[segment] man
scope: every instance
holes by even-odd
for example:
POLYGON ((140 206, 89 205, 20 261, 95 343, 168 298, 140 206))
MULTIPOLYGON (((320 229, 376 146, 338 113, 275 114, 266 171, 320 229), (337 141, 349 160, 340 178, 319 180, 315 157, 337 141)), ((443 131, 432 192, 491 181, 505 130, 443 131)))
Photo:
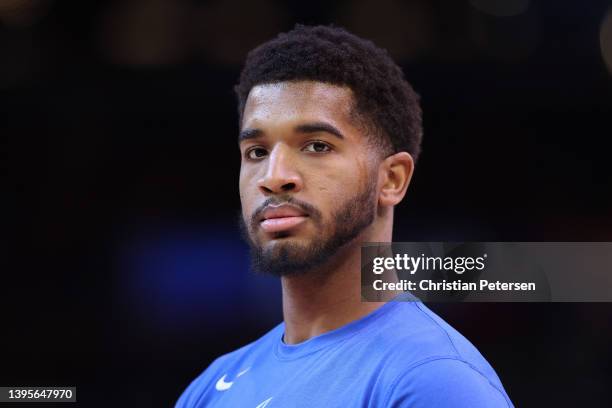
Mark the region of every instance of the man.
POLYGON ((340 28, 300 26, 255 49, 249 55, 236 88, 239 104, 240 127, 239 144, 241 155, 240 188, 243 232, 251 248, 253 268, 281 277, 284 322, 253 343, 217 359, 185 390, 176 407, 512 407, 497 375, 476 349, 464 338, 420 302, 361 302, 360 249, 363 242, 391 242, 394 208, 405 196, 418 155, 422 132, 418 97, 386 52, 340 28))

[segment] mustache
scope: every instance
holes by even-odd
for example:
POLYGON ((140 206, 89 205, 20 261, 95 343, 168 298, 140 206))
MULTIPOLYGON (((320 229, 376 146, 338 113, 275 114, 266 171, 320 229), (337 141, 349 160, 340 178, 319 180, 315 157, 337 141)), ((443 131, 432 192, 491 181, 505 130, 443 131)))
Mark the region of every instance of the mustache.
POLYGON ((252 226, 256 226, 261 213, 270 205, 278 206, 286 204, 296 207, 315 220, 315 221, 321 219, 321 212, 314 206, 304 201, 296 199, 295 197, 289 196, 281 196, 277 197, 270 197, 267 199, 255 210, 251 216, 251 222, 252 226))

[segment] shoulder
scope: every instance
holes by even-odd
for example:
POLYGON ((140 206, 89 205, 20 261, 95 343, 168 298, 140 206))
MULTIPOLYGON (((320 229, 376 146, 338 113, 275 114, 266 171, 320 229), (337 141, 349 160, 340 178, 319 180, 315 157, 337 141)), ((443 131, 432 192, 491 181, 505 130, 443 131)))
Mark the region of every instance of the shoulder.
POLYGON ((472 343, 421 302, 397 302, 389 310, 369 337, 371 342, 377 342, 380 350, 387 353, 392 350, 394 355, 402 355, 401 361, 411 366, 430 359, 442 357, 466 361, 487 375, 495 376, 494 371, 481 354, 472 343))
POLYGON ((368 337, 369 341, 376 344, 381 353, 387 353, 391 350, 402 355, 402 361, 412 364, 431 357, 445 356, 454 358, 461 356, 461 348, 457 346, 467 340, 420 302, 411 301, 405 302, 401 301, 386 305, 386 310, 382 318, 377 321, 376 327, 373 327, 368 337))
POLYGON ((211 390, 220 377, 230 371, 240 371, 242 367, 247 359, 252 359, 254 354, 270 352, 267 345, 276 340, 278 336, 282 335, 284 328, 283 324, 281 323, 258 339, 240 348, 216 358, 207 368, 192 381, 182 394, 177 402, 176 407, 179 408, 197 406, 198 400, 205 394, 207 390, 211 390))
POLYGON ((431 406, 436 407, 457 406, 504 406, 511 406, 500 380, 494 370, 473 344, 432 311, 420 302, 398 302, 387 313, 381 324, 369 338, 373 350, 379 350, 379 357, 383 363, 381 367, 384 400, 390 402, 382 406, 405 406, 401 404, 395 405, 394 401, 409 401, 406 406, 431 406), (443 404, 444 398, 456 401, 452 404, 443 404), (421 398, 431 403, 418 405, 421 398), (480 399, 489 403, 480 405, 475 403, 480 399), (496 405, 491 402, 497 400, 501 403, 496 405), (471 399, 464 399, 468 393, 471 399), (434 404, 435 399, 441 400, 434 404), (466 401, 464 405, 460 401, 466 401))
POLYGON ((513 406, 500 384, 495 383, 478 369, 466 361, 457 358, 441 357, 423 361, 397 376, 390 385, 382 406, 407 407, 417 408, 422 407, 440 408, 445 407, 463 407, 478 408, 482 407, 505 408, 513 406))

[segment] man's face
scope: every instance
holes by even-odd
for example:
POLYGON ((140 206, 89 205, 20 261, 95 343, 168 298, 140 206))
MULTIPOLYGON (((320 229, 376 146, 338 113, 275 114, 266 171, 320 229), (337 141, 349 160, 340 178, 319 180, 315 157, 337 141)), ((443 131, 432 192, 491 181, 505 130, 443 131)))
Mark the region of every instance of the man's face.
POLYGON ((242 229, 251 248, 254 269, 280 276, 307 271, 328 261, 346 244, 354 239, 374 221, 377 201, 377 174, 375 170, 378 153, 367 141, 363 131, 357 128, 349 113, 354 100, 350 89, 318 82, 302 81, 261 85, 254 87, 249 94, 244 110, 239 143, 241 153, 240 192, 242 207, 242 229))

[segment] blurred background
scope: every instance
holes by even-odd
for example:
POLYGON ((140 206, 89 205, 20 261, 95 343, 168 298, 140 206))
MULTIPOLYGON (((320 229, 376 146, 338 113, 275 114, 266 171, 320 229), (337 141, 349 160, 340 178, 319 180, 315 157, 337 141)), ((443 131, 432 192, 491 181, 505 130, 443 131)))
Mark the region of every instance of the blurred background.
MULTIPOLYGON (((612 133, 612 4, 606 1, 517 0, 413 1, 369 0, 326 2, 151 0, 102 1, 0 0, 0 134, 3 187, 0 217, 0 385, 75 385, 80 407, 170 407, 185 387, 216 357, 257 338, 282 320, 279 281, 249 273, 247 252, 236 227, 239 202, 236 104, 232 90, 249 49, 299 23, 341 25, 389 50, 422 98, 425 131, 423 152, 406 199, 396 213, 395 241, 612 241, 612 180, 610 140, 612 133)), ((471 340, 493 365, 517 407, 612 406, 612 304, 568 304, 434 304, 430 306, 471 340)))

